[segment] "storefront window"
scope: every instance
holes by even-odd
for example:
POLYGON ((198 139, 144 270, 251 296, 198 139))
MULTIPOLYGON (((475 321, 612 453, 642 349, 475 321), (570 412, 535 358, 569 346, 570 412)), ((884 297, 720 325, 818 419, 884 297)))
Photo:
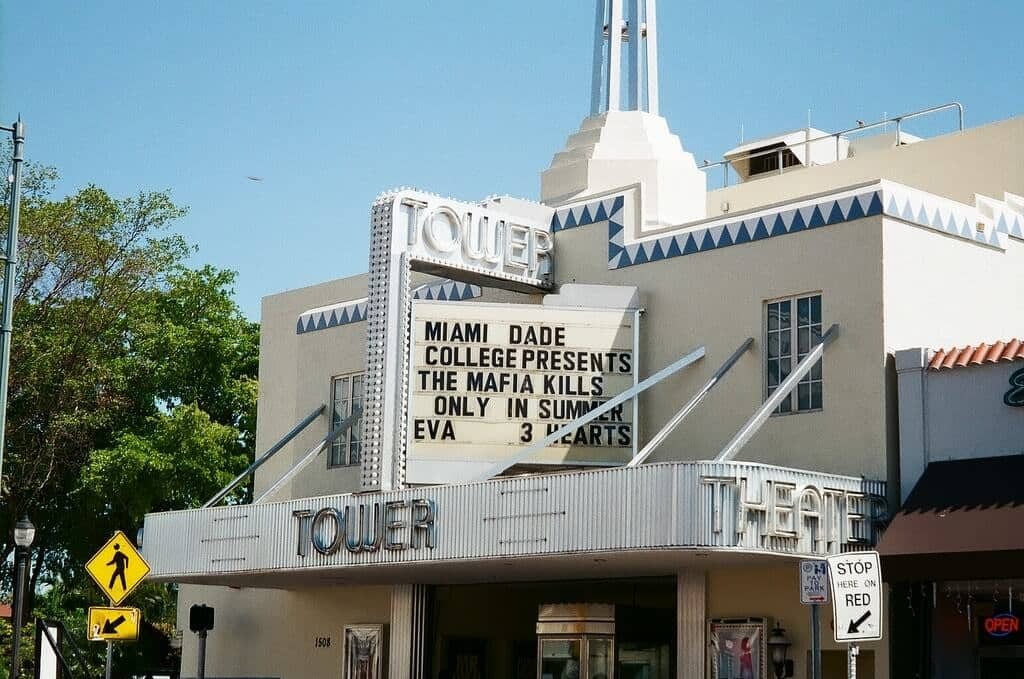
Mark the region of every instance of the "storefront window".
POLYGON ((581 640, 569 640, 543 639, 541 643, 541 679, 581 679, 580 671, 581 645, 581 640))

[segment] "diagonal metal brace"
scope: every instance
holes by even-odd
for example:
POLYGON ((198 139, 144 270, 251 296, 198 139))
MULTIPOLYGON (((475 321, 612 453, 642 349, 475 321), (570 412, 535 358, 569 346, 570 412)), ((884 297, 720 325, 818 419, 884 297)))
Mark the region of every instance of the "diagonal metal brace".
POLYGON ((652 437, 649 441, 626 466, 631 467, 644 463, 653 452, 702 401, 745 352, 751 347, 754 342, 753 338, 747 338, 716 371, 709 380, 675 415, 659 432, 652 437))
POLYGON ((764 403, 760 406, 746 423, 739 429, 731 441, 723 448, 714 461, 721 462, 732 460, 736 455, 757 432, 778 406, 792 391, 801 379, 808 374, 815 363, 822 357, 825 348, 839 333, 841 327, 837 324, 833 324, 823 336, 818 344, 796 365, 794 369, 772 393, 764 403))
POLYGON ((487 480, 503 472, 512 466, 526 461, 535 453, 549 446, 563 436, 576 430, 661 381, 704 357, 706 351, 704 346, 700 346, 654 374, 582 416, 564 425, 540 441, 517 453, 513 458, 504 460, 491 467, 484 473, 479 476, 477 480, 487 480))
POLYGON ((248 477, 280 450, 319 416, 326 409, 326 404, 322 404, 315 409, 257 459, 201 507, 205 509, 216 505, 230 493, 248 477))
POLYGON ((322 451, 328 447, 342 434, 348 431, 358 421, 362 414, 361 408, 353 407, 351 414, 346 418, 323 439, 315 445, 294 465, 271 486, 258 497, 254 499, 252 504, 258 504, 278 491, 287 482, 319 455, 322 451))

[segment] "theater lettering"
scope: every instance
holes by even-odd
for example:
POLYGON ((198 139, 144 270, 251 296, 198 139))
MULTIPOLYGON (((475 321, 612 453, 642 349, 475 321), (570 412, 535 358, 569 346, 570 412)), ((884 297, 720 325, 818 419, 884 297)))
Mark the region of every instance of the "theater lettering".
POLYGON ((297 529, 297 556, 307 557, 309 544, 321 555, 332 555, 343 548, 353 554, 380 550, 399 551, 407 549, 434 548, 436 540, 435 518, 438 510, 433 500, 419 498, 410 500, 398 500, 382 502, 365 502, 339 507, 324 507, 316 511, 306 509, 293 511, 297 529))
POLYGON ((808 553, 829 554, 843 544, 874 542, 874 522, 886 514, 886 500, 876 495, 818 486, 767 480, 751 483, 746 477, 728 477, 706 476, 701 479, 702 484, 710 487, 712 494, 713 532, 722 534, 728 516, 738 535, 742 535, 753 526, 759 526, 761 538, 781 538, 805 542, 808 553))
POLYGON ((427 194, 415 194, 402 197, 400 204, 408 216, 408 251, 415 260, 488 275, 522 277, 546 288, 553 246, 549 224, 514 216, 502 211, 469 204, 443 200, 427 194))

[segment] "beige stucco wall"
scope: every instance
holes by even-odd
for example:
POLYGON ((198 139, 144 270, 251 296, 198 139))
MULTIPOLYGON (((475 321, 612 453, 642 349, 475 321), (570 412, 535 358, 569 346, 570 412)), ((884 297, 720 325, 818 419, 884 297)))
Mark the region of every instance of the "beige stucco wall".
POLYGON ((204 603, 215 608, 215 627, 209 634, 207 644, 206 677, 278 677, 284 679, 320 679, 330 677, 342 677, 343 629, 346 624, 389 623, 391 587, 345 587, 336 585, 290 591, 282 590, 187 586, 180 587, 178 599, 178 629, 184 630, 181 677, 196 677, 198 644, 197 636, 189 631, 188 618, 191 604, 204 603), (330 646, 317 648, 314 641, 319 637, 330 637, 330 646))
POLYGON ((821 291, 824 326, 839 322, 843 332, 824 354, 824 408, 820 412, 772 417, 738 457, 745 460, 877 478, 885 478, 884 367, 882 320, 878 311, 882 300, 882 217, 874 217, 843 224, 672 259, 609 271, 607 267, 607 227, 602 224, 558 233, 557 240, 557 280, 639 285, 642 302, 640 372, 642 378, 669 364, 695 346, 706 345, 708 355, 698 363, 649 390, 639 403, 641 442, 661 428, 747 336, 756 342, 711 394, 655 453, 651 461, 708 459, 714 457, 763 400, 763 303, 771 298, 821 291))
MULTIPOLYGON (((1024 148, 1024 115, 1014 118, 888 150, 868 153, 832 164, 813 167, 758 179, 726 188, 710 191, 707 196, 707 217, 723 215, 722 204, 728 202, 730 214, 790 199, 876 179, 887 179, 972 205, 975 193, 1001 198, 1004 191, 1019 193, 1024 183, 1024 165, 1020 158, 1020 149, 1024 148)), ((720 186, 721 169, 709 173, 709 188, 720 186)))
MULTIPOLYGON (((365 322, 299 335, 295 333, 299 314, 313 308, 366 297, 367 275, 360 275, 272 295, 263 299, 261 312, 260 385, 257 419, 257 451, 262 454, 318 405, 328 402, 331 376, 339 373, 362 371, 364 362, 365 322)), ((284 474, 301 455, 324 436, 329 426, 329 413, 325 412, 257 472, 255 487, 257 496, 284 474)), ((298 490, 303 484, 327 483, 326 476, 340 488, 351 488, 352 471, 344 469, 326 470, 326 462, 316 466, 318 474, 303 474, 288 487, 283 488, 276 499, 281 499, 298 490)))

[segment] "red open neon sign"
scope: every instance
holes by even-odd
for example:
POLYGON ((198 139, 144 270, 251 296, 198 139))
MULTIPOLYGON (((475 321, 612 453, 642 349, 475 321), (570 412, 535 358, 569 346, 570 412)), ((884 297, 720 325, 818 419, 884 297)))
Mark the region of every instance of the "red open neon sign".
POLYGON ((1020 620, 1015 614, 1009 613, 1001 613, 996 615, 990 616, 984 619, 984 629, 989 636, 996 637, 1004 637, 1020 632, 1020 620))

